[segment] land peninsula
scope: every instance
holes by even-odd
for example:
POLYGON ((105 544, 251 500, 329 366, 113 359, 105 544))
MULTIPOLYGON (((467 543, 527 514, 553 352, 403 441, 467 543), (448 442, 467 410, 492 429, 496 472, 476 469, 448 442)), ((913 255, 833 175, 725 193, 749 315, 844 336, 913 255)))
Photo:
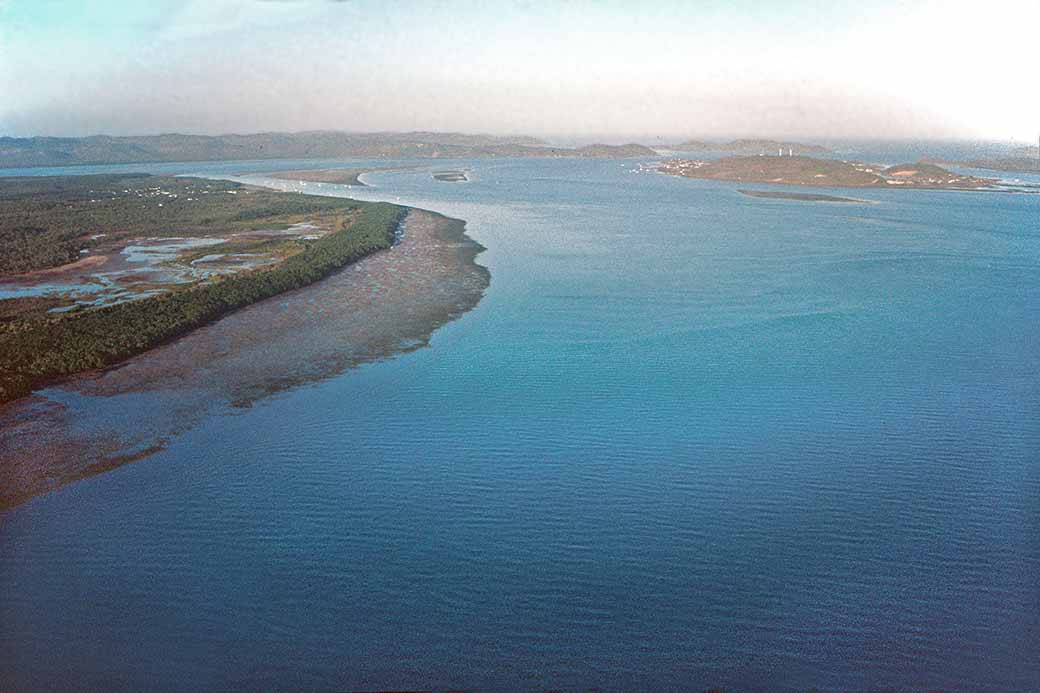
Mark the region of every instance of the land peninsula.
POLYGON ((990 179, 958 174, 935 165, 926 163, 904 164, 888 167, 858 162, 800 156, 734 156, 711 161, 676 159, 663 162, 656 167, 661 172, 676 176, 716 180, 824 187, 867 188, 901 188, 975 190, 990 189, 997 181, 990 179))
POLYGON ((0 179, 0 403, 24 396, 34 388, 81 371, 106 367, 177 337, 252 303, 314 282, 374 252, 391 247, 407 208, 396 205, 273 191, 222 181, 127 174, 117 175, 0 179))

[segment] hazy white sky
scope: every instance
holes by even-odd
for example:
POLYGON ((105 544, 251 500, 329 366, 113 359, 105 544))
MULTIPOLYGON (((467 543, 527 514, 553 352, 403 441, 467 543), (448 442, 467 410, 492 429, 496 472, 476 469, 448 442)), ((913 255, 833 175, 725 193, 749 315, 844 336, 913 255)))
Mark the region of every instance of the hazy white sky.
POLYGON ((144 1, 0 0, 0 135, 126 134, 171 131, 206 133, 320 129, 368 131, 417 129, 569 136, 674 136, 951 137, 1034 140, 1040 125, 1040 91, 1035 78, 1040 4, 1037 0, 877 2, 814 1, 788 2, 551 2, 520 1, 374 2, 363 0, 156 0, 144 1))

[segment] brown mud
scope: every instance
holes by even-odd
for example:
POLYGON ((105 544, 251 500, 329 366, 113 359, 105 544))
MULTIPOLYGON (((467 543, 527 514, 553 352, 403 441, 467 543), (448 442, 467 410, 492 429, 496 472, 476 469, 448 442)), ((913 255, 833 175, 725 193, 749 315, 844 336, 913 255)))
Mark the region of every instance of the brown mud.
POLYGON ((463 222, 415 209, 405 221, 402 240, 392 248, 374 254, 313 285, 256 303, 170 343, 103 372, 83 374, 60 385, 0 407, 0 509, 17 505, 37 495, 152 454, 214 410, 246 406, 287 389, 333 377, 350 368, 426 346, 433 331, 476 306, 489 284, 490 274, 475 258, 484 248, 464 234, 463 222))

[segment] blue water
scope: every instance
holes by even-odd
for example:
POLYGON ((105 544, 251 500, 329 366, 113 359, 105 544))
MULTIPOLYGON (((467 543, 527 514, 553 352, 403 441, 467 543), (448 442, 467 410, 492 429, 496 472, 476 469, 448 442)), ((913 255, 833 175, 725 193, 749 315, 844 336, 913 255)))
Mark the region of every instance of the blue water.
MULTIPOLYGON (((246 410, 213 413, 154 456, 40 497, 0 517, 0 689, 274 689, 703 690, 857 690, 1036 691, 1040 682, 1040 196, 922 191, 855 191, 876 204, 824 204, 745 198, 731 184, 631 173, 637 161, 437 161, 437 168, 468 167, 471 183, 434 182, 428 170, 371 173, 350 195, 415 204, 468 220, 468 233, 486 246, 492 285, 479 307, 435 333, 429 347, 267 399, 246 410)), ((251 164, 198 164, 180 172, 227 174, 260 170, 251 164)))

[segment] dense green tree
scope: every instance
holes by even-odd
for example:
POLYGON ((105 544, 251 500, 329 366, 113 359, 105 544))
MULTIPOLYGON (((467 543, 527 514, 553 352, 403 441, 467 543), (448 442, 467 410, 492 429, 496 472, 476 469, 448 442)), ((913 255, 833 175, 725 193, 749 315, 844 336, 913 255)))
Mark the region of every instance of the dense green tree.
MULTIPOLYGON (((185 289, 100 308, 84 310, 16 326, 0 336, 0 402, 23 396, 33 388, 50 380, 88 369, 104 367, 163 343, 246 305, 312 283, 373 252, 390 246, 407 208, 385 203, 363 203, 339 200, 341 207, 346 201, 360 210, 360 216, 340 230, 305 244, 303 250, 271 268, 259 269, 243 274, 227 276, 185 289)), ((306 196, 286 196, 286 207, 311 204, 306 196)))

